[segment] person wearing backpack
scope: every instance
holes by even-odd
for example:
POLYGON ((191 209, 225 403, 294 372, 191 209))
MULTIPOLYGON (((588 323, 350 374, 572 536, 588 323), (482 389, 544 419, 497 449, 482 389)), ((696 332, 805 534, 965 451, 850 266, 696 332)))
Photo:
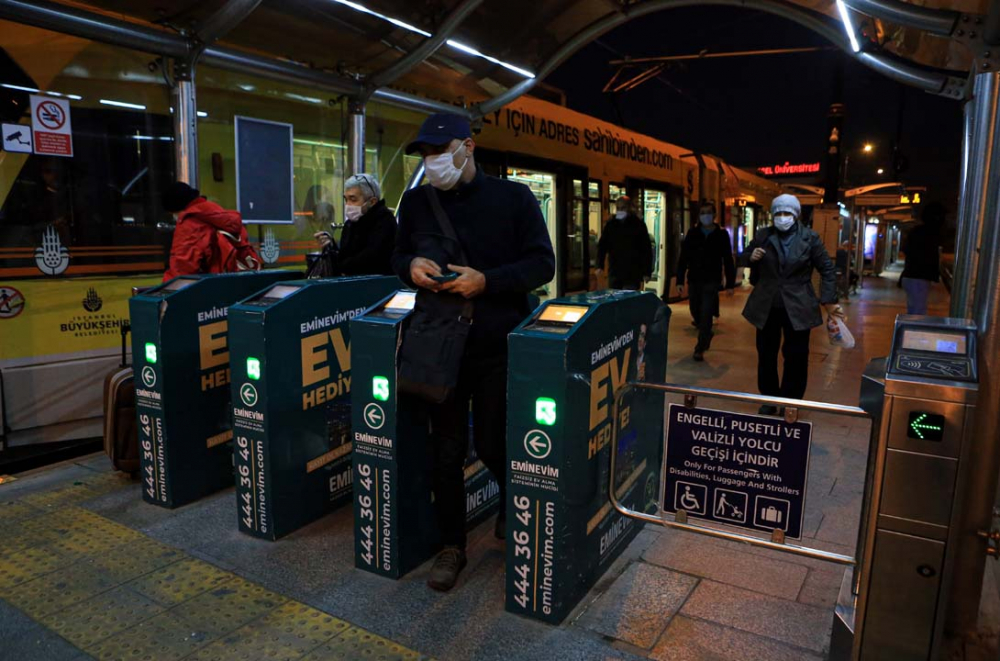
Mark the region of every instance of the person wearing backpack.
POLYGON ((259 270, 262 262, 250 243, 239 212, 228 210, 200 195, 199 191, 182 182, 175 182, 166 189, 162 197, 162 205, 165 211, 173 213, 177 221, 170 252, 169 264, 163 278, 164 282, 182 275, 231 272, 247 270, 259 270))

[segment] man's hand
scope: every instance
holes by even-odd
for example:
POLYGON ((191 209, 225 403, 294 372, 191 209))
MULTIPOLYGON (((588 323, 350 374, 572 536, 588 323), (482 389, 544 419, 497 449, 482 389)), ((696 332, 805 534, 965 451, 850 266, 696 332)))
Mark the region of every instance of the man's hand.
POLYGON ((751 255, 750 260, 752 262, 757 262, 764 258, 766 254, 765 250, 759 247, 755 248, 751 255))
POLYGON ((320 231, 314 234, 314 237, 319 245, 320 248, 323 249, 332 242, 331 235, 327 232, 320 231))
POLYGON ((841 306, 838 304, 832 303, 834 304, 825 304, 824 307, 828 315, 829 316, 838 318, 846 322, 847 320, 846 314, 841 306))
POLYGON ((678 284, 677 287, 678 296, 683 297, 684 295, 685 289, 685 285, 683 284, 678 284))
POLYGON ((486 283, 486 279, 484 274, 470 267, 447 264, 448 269, 459 274, 459 277, 441 286, 441 291, 459 294, 468 299, 476 297, 485 291, 486 283))
POLYGON ((410 278, 417 287, 425 288, 434 291, 439 291, 441 288, 441 284, 431 279, 432 276, 440 277, 442 275, 440 266, 435 262, 429 259, 421 257, 416 257, 411 261, 410 268, 410 278))

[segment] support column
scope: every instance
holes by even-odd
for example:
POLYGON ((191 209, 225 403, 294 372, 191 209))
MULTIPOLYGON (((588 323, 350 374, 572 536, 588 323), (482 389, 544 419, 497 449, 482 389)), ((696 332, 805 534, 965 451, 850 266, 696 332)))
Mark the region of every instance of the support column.
MULTIPOLYGON (((963 206, 963 211, 972 211, 964 221, 978 225, 981 249, 976 272, 976 286, 973 296, 972 315, 978 326, 979 391, 972 432, 965 441, 973 444, 968 454, 971 459, 957 479, 965 484, 962 514, 956 551, 948 626, 956 635, 975 633, 982 592, 987 546, 985 535, 992 526, 994 500, 1000 468, 1000 321, 997 314, 1000 306, 1000 192, 1000 134, 997 130, 999 109, 997 92, 1000 73, 978 74, 975 82, 976 96, 975 121, 969 171, 962 194, 964 201, 968 195, 973 203, 963 206)), ((974 233, 966 227, 968 237, 974 233)))
POLYGON ((348 147, 350 175, 365 173, 365 148, 366 140, 365 131, 366 127, 365 102, 352 100, 349 105, 348 147))
POLYGON ((964 110, 960 205, 958 219, 950 316, 966 319, 972 315, 972 304, 974 300, 982 232, 986 189, 991 175, 996 175, 996 170, 990 167, 994 136, 997 130, 997 117, 1000 106, 1000 73, 984 73, 976 76, 972 99, 966 103, 964 110))
POLYGON ((188 63, 177 60, 174 64, 174 75, 175 85, 172 91, 173 106, 174 136, 176 179, 187 183, 194 188, 199 188, 197 116, 196 89, 194 78, 194 68, 188 63))

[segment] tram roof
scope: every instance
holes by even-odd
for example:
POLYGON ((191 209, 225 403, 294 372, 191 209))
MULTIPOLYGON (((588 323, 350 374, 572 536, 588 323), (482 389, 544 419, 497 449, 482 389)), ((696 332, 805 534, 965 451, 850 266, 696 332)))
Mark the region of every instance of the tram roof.
MULTIPOLYGON (((425 41, 453 10, 469 0, 270 0, 264 0, 240 23, 220 40, 220 44, 350 77, 371 75, 398 61, 425 41)), ((559 52, 576 43, 587 28, 617 15, 634 15, 672 5, 668 0, 507 0, 481 2, 458 26, 451 38, 501 62, 536 73, 559 52)), ((397 88, 446 101, 479 102, 495 95, 526 77, 498 63, 463 51, 448 44, 392 85, 397 88)), ((972 54, 954 41, 868 17, 869 31, 877 35, 883 51, 917 64, 940 69, 969 70, 972 54)), ((109 17, 156 25, 168 30, 193 29, 225 4, 228 0, 187 1, 165 11, 163 0, 88 0, 71 4, 104 13, 109 17)), ((825 0, 760 1, 728 4, 784 6, 842 33, 835 2, 825 0)), ((922 7, 983 14, 987 11, 987 0, 927 0, 922 7)))

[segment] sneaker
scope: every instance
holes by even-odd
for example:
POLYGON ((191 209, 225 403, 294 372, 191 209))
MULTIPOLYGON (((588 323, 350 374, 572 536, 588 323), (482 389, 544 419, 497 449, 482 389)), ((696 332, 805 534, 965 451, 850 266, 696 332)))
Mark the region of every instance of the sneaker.
POLYGON ((703 362, 704 360, 704 352, 698 349, 696 349, 693 355, 693 359, 697 362, 703 362))
POLYGON ((765 404, 760 407, 758 413, 761 415, 777 416, 779 412, 779 408, 775 406, 765 404))
POLYGON ((506 525, 506 520, 505 513, 501 512, 497 516, 494 528, 494 535, 496 539, 503 540, 505 539, 506 525))
POLYGON ((427 583, 430 588, 440 591, 447 591, 454 587, 460 572, 467 564, 467 558, 464 550, 456 546, 446 546, 437 556, 431 569, 430 576, 427 583))

